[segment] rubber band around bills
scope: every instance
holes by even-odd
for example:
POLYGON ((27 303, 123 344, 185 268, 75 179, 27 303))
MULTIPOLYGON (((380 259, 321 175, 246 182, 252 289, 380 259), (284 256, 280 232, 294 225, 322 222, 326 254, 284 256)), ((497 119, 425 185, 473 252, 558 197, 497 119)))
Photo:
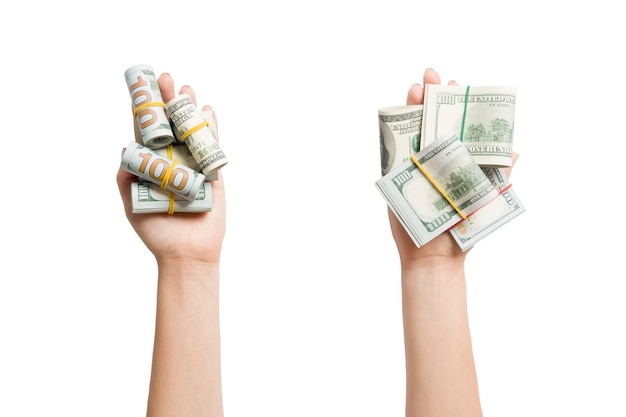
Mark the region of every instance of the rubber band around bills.
POLYGON ((192 134, 205 127, 209 127, 209 123, 205 121, 203 121, 197 125, 187 131, 183 134, 181 136, 179 141, 184 142, 188 136, 189 137, 192 134))
MULTIPOLYGON (((501 189, 498 193, 498 195, 502 195, 512 187, 512 184, 508 184, 507 186, 501 189)), ((457 227, 458 223, 457 223, 453 225, 446 231, 449 231, 457 227)), ((469 218, 475 213, 479 211, 480 210, 477 210, 467 215, 467 218, 469 218)))
POLYGON ((145 109, 145 108, 157 106, 165 108, 165 104, 162 102, 148 102, 136 107, 133 112, 133 116, 136 117, 138 113, 145 109))
MULTIPOLYGON (((174 193, 170 191, 169 195, 168 214, 174 214, 175 202, 175 195, 174 193)), ((173 146, 171 143, 167 148, 167 155, 169 159, 173 159, 173 146)), ((167 174, 168 180, 172 170, 168 170, 169 173, 167 174)), ((163 187, 163 182, 161 186, 163 187)), ((174 164, 173 164, 171 168, 170 169, 172 168, 174 164)))
POLYGON ((414 154, 412 154, 411 157, 412 160, 426 177, 444 197, 448 202, 462 218, 462 219, 466 219, 467 217, 451 199, 432 177, 423 167, 418 161, 414 154))

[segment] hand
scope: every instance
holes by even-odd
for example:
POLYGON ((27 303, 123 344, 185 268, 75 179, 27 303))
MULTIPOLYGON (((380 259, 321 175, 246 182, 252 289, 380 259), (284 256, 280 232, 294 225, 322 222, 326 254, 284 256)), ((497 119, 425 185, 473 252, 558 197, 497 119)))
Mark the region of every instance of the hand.
MULTIPOLYGON (((392 211, 388 208, 388 215, 393 236, 399 251, 400 259, 403 267, 407 267, 415 263, 432 262, 436 263, 442 260, 455 260, 463 262, 468 251, 462 252, 450 234, 446 231, 418 249, 392 211)), ((408 90, 406 105, 423 104, 424 96, 424 87, 419 84, 415 84, 408 90)), ((441 84, 441 80, 439 74, 429 67, 424 73, 423 84, 441 84)), ((513 165, 518 158, 518 154, 514 153, 513 158, 513 165)), ((454 80, 448 82, 448 85, 458 85, 454 80)), ((509 176, 512 168, 506 170, 509 176)))
MULTIPOLYGON (((121 197, 128 220, 138 235, 147 247, 154 255, 158 263, 169 260, 198 262, 216 266, 219 261, 225 230, 225 202, 223 180, 221 170, 217 181, 211 181, 212 189, 212 211, 205 213, 143 214, 132 214, 130 183, 138 179, 134 175, 120 168, 117 175, 117 181, 121 197)), ((157 80, 165 103, 175 97, 174 83, 172 77, 165 72, 157 80)), ((180 89, 179 94, 188 93, 196 104, 195 92, 188 86, 184 86, 180 89)), ((202 110, 209 110, 211 106, 204 106, 202 110)), ((136 120, 135 131, 137 131, 136 120)), ((215 114, 213 111, 215 124, 215 114)))

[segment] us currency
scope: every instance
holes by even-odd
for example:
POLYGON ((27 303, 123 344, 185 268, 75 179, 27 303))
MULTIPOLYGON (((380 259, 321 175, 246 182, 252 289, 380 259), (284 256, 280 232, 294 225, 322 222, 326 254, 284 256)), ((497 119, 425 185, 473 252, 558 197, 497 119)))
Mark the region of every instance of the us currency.
POLYGON ((186 166, 178 163, 174 160, 160 155, 153 150, 148 148, 134 141, 129 143, 122 155, 121 168, 147 181, 160 185, 164 185, 166 190, 174 193, 190 201, 194 199, 198 193, 205 179, 205 175, 186 166))
POLYGON ((181 197, 164 190, 158 185, 144 181, 140 181, 131 183, 131 194, 132 212, 142 214, 159 213, 200 212, 207 212, 212 210, 212 190, 211 183, 206 181, 202 184, 194 200, 190 201, 181 197))
POLYGON ((394 167, 408 160, 411 154, 419 151, 422 120, 423 105, 406 105, 402 106, 395 106, 382 108, 378 110, 378 117, 380 136, 381 174, 385 175, 394 167))
POLYGON ((166 103, 166 112, 174 127, 175 134, 179 141, 184 142, 189 148, 193 156, 204 174, 209 175, 229 162, 206 123, 210 125, 196 109, 191 97, 187 94, 181 94, 166 103))
MULTIPOLYGON (((171 154, 171 159, 177 159, 182 164, 193 169, 194 170, 200 172, 201 170, 195 158, 192 154, 188 146, 182 142, 181 142, 176 139, 173 143, 164 148, 154 149, 159 155, 167 157, 171 154)), ((203 119, 209 123, 209 128, 210 129, 215 138, 217 134, 216 127, 212 110, 204 110, 199 112, 203 119)), ((218 180, 218 170, 206 175, 206 181, 218 180)))
POLYGON ((461 138, 463 143, 480 166, 501 167, 510 167, 512 162, 516 93, 516 88, 501 86, 469 87, 462 86, 427 84, 425 88, 424 101, 424 110, 421 137, 421 146, 424 147, 436 140, 438 136, 451 131, 461 138))
POLYGON ((412 159, 399 165, 381 178, 375 184, 390 208, 418 247, 422 246, 437 236, 451 228, 464 218, 458 212, 468 216, 498 196, 498 192, 465 148, 456 135, 448 134, 441 137, 414 155, 415 159, 431 178, 429 179, 412 159), (433 183, 439 184, 440 191, 433 183))
MULTIPOLYGON (((184 165, 196 171, 200 172, 201 170, 197 162, 186 145, 182 144, 169 144, 166 148, 154 149, 153 151, 160 155, 171 159, 178 160, 180 164, 184 165)), ((215 171, 206 176, 205 181, 218 180, 218 171, 215 171)))
POLYGON ((465 251, 472 247, 479 241, 516 217, 526 211, 525 207, 509 183, 508 179, 502 168, 491 168, 487 167, 482 169, 500 194, 493 200, 475 212, 456 226, 450 232, 453 237, 460 248, 465 251))
POLYGON ((140 143, 148 148, 155 149, 164 147, 175 141, 174 134, 164 108, 163 99, 157 81, 155 74, 151 66, 147 65, 136 65, 129 68, 125 71, 125 77, 131 98, 134 116, 141 140, 140 143))

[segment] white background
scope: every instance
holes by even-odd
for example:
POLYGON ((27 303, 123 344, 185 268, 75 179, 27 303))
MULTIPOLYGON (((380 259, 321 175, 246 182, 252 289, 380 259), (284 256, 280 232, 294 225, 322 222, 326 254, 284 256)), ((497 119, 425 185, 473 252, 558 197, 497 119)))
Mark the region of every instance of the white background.
POLYGON ((462 85, 508 85, 518 87, 514 148, 522 155, 510 179, 528 211, 481 242, 467 257, 469 314, 485 416, 626 416, 626 371, 623 196, 623 175, 626 72, 622 57, 626 32, 615 2, 384 1, 206 1, 59 2, 3 2, 0 27, 4 174, 0 208, 3 248, 0 257, 0 416, 144 416, 151 361, 156 281, 155 262, 125 219, 115 180, 121 149, 133 140, 130 100, 123 72, 139 63, 173 75, 177 88, 189 83, 196 91, 199 104, 212 104, 217 113, 222 147, 231 162, 224 168, 228 213, 222 270, 222 312, 224 401, 226 416, 402 416, 404 412, 404 361, 397 252, 388 227, 385 204, 374 186, 380 171, 377 108, 404 103, 407 90, 430 66, 462 85))

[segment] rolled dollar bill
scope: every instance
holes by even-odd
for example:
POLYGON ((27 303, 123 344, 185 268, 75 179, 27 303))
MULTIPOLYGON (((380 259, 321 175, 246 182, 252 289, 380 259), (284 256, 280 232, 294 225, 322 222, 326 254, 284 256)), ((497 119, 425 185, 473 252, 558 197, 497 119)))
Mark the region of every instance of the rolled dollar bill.
MULTIPOLYGON (((164 148, 154 149, 153 151, 162 156, 172 159, 177 159, 179 163, 199 172, 201 171, 199 166, 188 147, 184 144, 171 144, 164 148)), ((205 176, 207 181, 218 180, 218 171, 215 171, 205 176)))
POLYGON ((467 86, 427 84, 425 88, 424 99, 424 109, 421 138, 421 146, 424 147, 436 140, 440 135, 449 132, 455 133, 462 141, 472 156, 480 166, 499 167, 508 167, 512 165, 513 139, 516 102, 516 88, 504 86, 467 86))
POLYGON ((140 181, 131 183, 131 194, 132 212, 141 214, 158 213, 201 212, 207 212, 212 210, 212 188, 210 182, 203 182, 195 199, 191 201, 164 190, 157 185, 153 183, 145 181, 140 181))
MULTIPOLYGON (((203 119, 208 123, 208 127, 212 134, 214 138, 218 137, 217 135, 216 122, 214 118, 214 113, 210 110, 203 110, 199 112, 203 119)), ((174 143, 176 145, 186 145, 178 139, 175 133, 173 138, 175 138, 174 143)), ((173 133, 177 130, 171 120, 170 121, 173 133)))
POLYGON ((408 160, 411 154, 419 151, 420 147, 420 137, 422 125, 422 105, 406 105, 402 106, 395 106, 382 108, 378 110, 378 114, 380 138, 381 174, 385 175, 393 168, 408 160))
POLYGON ((179 141, 183 142, 187 145, 201 170, 206 175, 211 174, 228 163, 227 159, 209 128, 212 121, 207 121, 196 109, 191 97, 187 94, 181 94, 166 103, 166 113, 170 119, 174 128, 174 132, 179 141))
POLYGON ((152 149, 162 148, 173 142, 175 138, 165 111, 163 100, 157 81, 155 74, 151 66, 147 65, 136 65, 129 68, 125 71, 125 78, 131 96, 133 113, 141 138, 141 144, 152 149))
POLYGON ((133 141, 126 148, 122 155, 121 168, 138 176, 138 177, 159 185, 164 189, 172 192, 188 200, 193 200, 198 193, 205 179, 205 175, 177 162, 176 160, 161 156, 153 150, 148 148, 133 141))

